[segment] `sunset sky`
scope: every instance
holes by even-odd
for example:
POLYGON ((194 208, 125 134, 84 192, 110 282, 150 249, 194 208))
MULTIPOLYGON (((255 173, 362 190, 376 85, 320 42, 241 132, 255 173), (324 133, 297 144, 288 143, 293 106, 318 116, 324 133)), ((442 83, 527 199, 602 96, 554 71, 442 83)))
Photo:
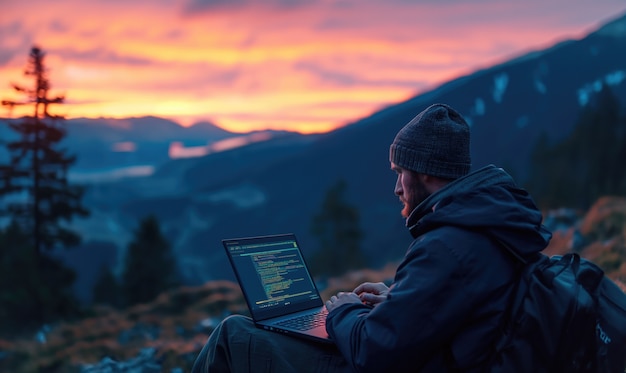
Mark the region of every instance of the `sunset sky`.
MULTIPOLYGON (((537 49, 541 49, 567 38, 580 38, 600 25, 626 12, 623 0, 299 0, 0 0, 0 99, 19 99, 10 87, 10 83, 31 84, 22 76, 30 47, 35 44, 45 50, 53 94, 64 94, 68 102, 52 111, 70 117, 124 117, 154 115, 174 120, 184 125, 206 120, 232 131, 287 129, 306 133, 327 131, 370 114, 390 104, 402 101, 451 79, 537 49)), ((0 107, 0 118, 10 115, 6 107, 0 107)), ((16 116, 21 113, 15 108, 11 115, 16 116)))

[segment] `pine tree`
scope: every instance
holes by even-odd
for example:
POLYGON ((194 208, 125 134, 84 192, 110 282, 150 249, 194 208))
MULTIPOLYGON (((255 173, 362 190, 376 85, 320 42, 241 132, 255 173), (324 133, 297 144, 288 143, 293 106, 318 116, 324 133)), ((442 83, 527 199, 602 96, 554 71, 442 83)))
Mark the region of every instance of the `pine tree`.
POLYGON ((99 274, 93 289, 93 298, 92 303, 97 304, 107 304, 114 307, 118 307, 122 306, 122 291, 121 286, 112 271, 107 266, 103 265, 100 270, 99 274))
POLYGON ((34 87, 30 89, 14 85, 16 91, 27 96, 24 102, 3 100, 1 104, 11 107, 18 105, 33 105, 33 116, 27 116, 16 122, 10 123, 10 127, 19 134, 19 139, 6 143, 11 158, 8 165, 0 165, 0 198, 5 197, 4 202, 0 207, 0 214, 9 216, 30 234, 37 256, 45 249, 66 248, 78 245, 81 237, 67 227, 67 223, 75 216, 86 216, 88 213, 81 203, 83 188, 68 184, 67 174, 69 167, 75 163, 76 157, 66 155, 65 149, 59 147, 66 134, 62 116, 54 115, 49 112, 49 105, 64 103, 64 96, 49 98, 50 84, 44 62, 45 53, 39 48, 33 47, 30 53, 25 75, 34 79, 34 87), (5 198, 12 195, 17 198, 5 198))
POLYGON ((36 308, 38 304, 32 301, 40 298, 37 291, 39 285, 37 278, 39 277, 33 264, 34 251, 29 247, 27 236, 16 223, 13 222, 0 231, 0 331, 15 332, 15 321, 36 320, 37 324, 41 318, 36 308))
POLYGON ((129 244, 126 251, 122 279, 122 286, 126 305, 151 301, 160 293, 178 285, 179 281, 177 266, 170 244, 162 233, 158 220, 153 214, 140 221, 139 228, 135 230, 133 239, 129 244))
POLYGON ((621 114, 619 101, 608 86, 604 87, 583 110, 572 132, 559 144, 550 144, 544 135, 537 144, 532 155, 532 173, 527 187, 543 208, 565 206, 581 208, 587 208, 600 197, 604 195, 626 195, 626 168, 622 165, 626 157, 626 119, 621 114))
POLYGON ((365 264, 365 259, 360 250, 360 242, 363 234, 359 226, 359 214, 357 209, 345 201, 344 194, 348 184, 341 180, 328 190, 319 213, 312 220, 311 231, 317 238, 319 242, 319 249, 312 255, 311 266, 314 273, 324 275, 339 275, 350 269, 362 268, 365 264))
POLYGON ((2 239, 0 264, 2 268, 0 313, 11 315, 12 323, 26 327, 77 315, 79 307, 73 296, 71 288, 76 276, 73 271, 63 266, 58 260, 47 254, 51 249, 66 248, 79 244, 80 236, 66 227, 75 215, 86 216, 87 212, 81 205, 83 189, 69 184, 67 178, 68 169, 75 162, 75 158, 66 155, 60 144, 66 133, 63 127, 63 117, 50 114, 49 105, 63 103, 63 96, 49 97, 50 86, 44 61, 44 53, 39 47, 32 47, 24 74, 34 80, 33 88, 12 85, 18 93, 27 96, 23 102, 3 100, 2 104, 11 108, 17 105, 33 105, 33 114, 9 123, 10 128, 18 134, 17 139, 4 142, 9 155, 9 163, 0 165, 0 218, 4 218, 12 223, 1 232, 2 239))
POLYGON ((76 275, 74 271, 65 267, 58 261, 46 255, 36 255, 28 234, 22 230, 17 222, 13 222, 0 231, 0 334, 11 334, 29 331, 39 328, 42 324, 60 319, 72 318, 80 315, 80 306, 72 293, 72 288, 76 275))

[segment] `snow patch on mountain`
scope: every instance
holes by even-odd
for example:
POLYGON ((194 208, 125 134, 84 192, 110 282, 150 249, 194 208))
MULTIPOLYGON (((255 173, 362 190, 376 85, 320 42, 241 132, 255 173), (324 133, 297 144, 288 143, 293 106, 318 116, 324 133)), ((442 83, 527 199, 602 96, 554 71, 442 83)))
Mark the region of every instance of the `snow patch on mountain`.
POLYGON ((545 84, 540 79, 536 77, 534 80, 534 84, 536 91, 544 95, 547 93, 547 88, 545 84))
POLYGON ((549 72, 549 68, 547 62, 539 62, 538 66, 533 72, 533 84, 537 92, 544 95, 547 94, 547 87, 543 79, 548 76, 549 72))
POLYGON ((616 86, 626 79, 626 72, 623 70, 619 70, 609 74, 605 77, 605 82, 610 85, 616 86))
POLYGON ((592 94, 599 92, 602 88, 605 83, 608 86, 616 86, 621 84, 626 78, 626 70, 616 70, 605 75, 605 76, 583 86, 577 90, 578 101, 580 106, 585 106, 587 105, 592 94))
POLYGON ((486 110, 486 106, 485 102, 482 98, 478 97, 475 100, 474 107, 472 111, 472 115, 482 116, 484 115, 486 110))
POLYGON ((494 77, 493 100, 497 103, 502 103, 502 98, 505 92, 508 85, 509 80, 509 76, 505 73, 501 73, 494 77))

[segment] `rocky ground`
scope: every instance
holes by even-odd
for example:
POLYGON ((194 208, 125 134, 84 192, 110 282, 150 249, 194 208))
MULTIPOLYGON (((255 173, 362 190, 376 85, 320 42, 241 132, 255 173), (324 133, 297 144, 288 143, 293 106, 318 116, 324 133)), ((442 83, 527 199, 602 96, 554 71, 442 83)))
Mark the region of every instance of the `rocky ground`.
MULTIPOLYGON (((37 372, 70 372, 92 373, 115 372, 188 372, 211 331, 222 319, 231 314, 249 314, 238 284, 226 281, 216 281, 197 287, 184 287, 162 294, 153 302, 132 307, 126 310, 117 310, 106 307, 95 307, 93 316, 79 321, 46 326, 33 337, 9 341, 0 339, 0 371, 16 373, 37 372)), ((366 270, 349 273, 342 277, 328 280, 323 295, 325 299, 340 290, 351 289, 364 281, 388 281, 393 275, 393 266, 379 271, 366 270)))
POLYGON ((232 282, 212 282, 200 287, 184 287, 161 295, 153 302, 136 306, 126 310, 119 310, 103 307, 96 308, 93 316, 76 322, 47 326, 33 338, 11 341, 0 341, 0 371, 13 372, 151 372, 187 372, 212 329, 222 318, 231 313, 246 313, 246 308, 239 287, 232 282), (159 368, 151 371, 150 365, 159 368))

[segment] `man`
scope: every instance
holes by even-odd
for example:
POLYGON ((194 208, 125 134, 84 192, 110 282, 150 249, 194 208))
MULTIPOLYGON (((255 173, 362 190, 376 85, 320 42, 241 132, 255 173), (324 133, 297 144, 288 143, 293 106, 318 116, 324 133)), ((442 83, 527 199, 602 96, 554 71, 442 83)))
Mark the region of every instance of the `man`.
POLYGON ((363 283, 351 292, 341 292, 326 302, 328 310, 327 330, 337 346, 325 346, 255 329, 249 319, 237 316, 226 319, 214 332, 197 359, 194 371, 319 371, 404 372, 485 371, 493 358, 492 350, 516 279, 516 264, 501 246, 505 244, 515 249, 520 256, 527 257, 545 249, 551 236, 541 223, 542 216, 526 191, 518 187, 507 173, 492 165, 470 173, 470 128, 461 115, 447 104, 435 104, 425 109, 399 131, 390 148, 391 167, 397 174, 395 192, 404 206, 402 213, 409 231, 414 238, 398 268, 392 285, 388 287, 381 283, 363 283))

